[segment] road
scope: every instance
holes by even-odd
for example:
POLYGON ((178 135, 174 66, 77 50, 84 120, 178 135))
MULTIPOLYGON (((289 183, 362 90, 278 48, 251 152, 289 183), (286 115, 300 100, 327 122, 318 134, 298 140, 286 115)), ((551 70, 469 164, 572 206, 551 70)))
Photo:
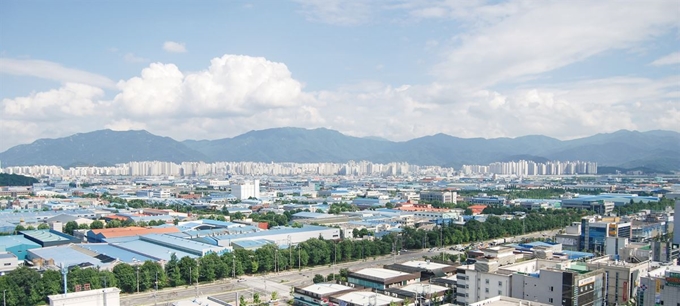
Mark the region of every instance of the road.
MULTIPOLYGON (((402 251, 400 255, 390 255, 350 262, 341 263, 334 265, 305 268, 300 271, 292 270, 275 273, 270 273, 265 275, 241 276, 242 281, 227 279, 198 286, 198 297, 210 296, 229 303, 235 301, 237 292, 251 300, 254 293, 258 292, 262 301, 269 301, 272 292, 277 292, 279 299, 288 299, 292 287, 312 284, 314 275, 319 274, 326 276, 331 273, 339 273, 340 269, 345 268, 355 270, 372 267, 379 267, 396 262, 401 262, 423 258, 423 256, 434 257, 439 255, 443 250, 435 251, 425 250, 402 251)), ((148 292, 136 294, 121 294, 121 305, 125 306, 142 305, 172 305, 172 302, 197 297, 196 286, 187 286, 178 288, 169 288, 161 290, 157 294, 153 292, 148 292)), ((557 234, 558 230, 553 230, 528 234, 507 239, 508 243, 519 241, 526 238, 551 237, 557 234)), ((494 241, 490 240, 484 243, 494 241)))

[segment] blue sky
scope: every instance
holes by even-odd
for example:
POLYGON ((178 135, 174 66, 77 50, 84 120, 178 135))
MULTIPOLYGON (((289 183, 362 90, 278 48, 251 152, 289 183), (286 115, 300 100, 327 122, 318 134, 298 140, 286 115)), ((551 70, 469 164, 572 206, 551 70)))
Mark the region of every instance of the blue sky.
POLYGON ((299 0, 281 1, 1 1, 0 8, 0 150, 41 138, 63 136, 100 129, 146 129, 153 133, 178 139, 211 139, 231 137, 250 130, 286 126, 333 128, 354 136, 379 136, 395 140, 404 140, 440 132, 463 137, 514 137, 536 133, 566 139, 622 129, 648 130, 657 129, 680 130, 680 4, 676 1, 581 2, 577 1, 435 1, 423 0, 373 1, 299 0))

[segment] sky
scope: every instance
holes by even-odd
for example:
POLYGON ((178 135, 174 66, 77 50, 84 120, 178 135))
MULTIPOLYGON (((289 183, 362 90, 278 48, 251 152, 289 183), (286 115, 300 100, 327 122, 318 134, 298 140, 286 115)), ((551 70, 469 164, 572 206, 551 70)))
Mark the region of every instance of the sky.
POLYGON ((680 1, 524 1, 341 0, 245 1, 0 1, 0 151, 41 138, 53 138, 102 129, 143 130, 178 140, 228 138, 253 130, 281 127, 330 128, 355 137, 376 136, 398 141, 440 133, 461 137, 513 137, 541 134, 565 140, 624 129, 645 131, 659 129, 680 131, 680 1))

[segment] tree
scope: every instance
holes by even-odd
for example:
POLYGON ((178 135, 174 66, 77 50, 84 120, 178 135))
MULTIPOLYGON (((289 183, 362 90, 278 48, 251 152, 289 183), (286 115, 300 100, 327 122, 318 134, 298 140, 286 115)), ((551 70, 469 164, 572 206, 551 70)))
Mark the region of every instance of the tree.
POLYGON ((246 299, 245 301, 245 296, 243 295, 241 295, 239 299, 239 306, 246 306, 247 304, 246 299))
POLYGON ((181 278, 190 284, 194 283, 197 279, 198 274, 197 261, 192 258, 187 256, 183 256, 179 261, 179 269, 181 274, 181 278))
POLYGON ((278 292, 277 291, 273 291, 271 294, 271 300, 273 301, 277 300, 278 296, 278 292))
POLYGON ((87 224, 83 223, 84 224, 79 224, 78 227, 78 229, 84 229, 89 230, 90 228, 91 227, 87 224))
POLYGON ((35 227, 30 225, 26 228, 26 229, 30 231, 31 230, 35 230, 35 227))
POLYGON ((66 223, 64 227, 64 233, 66 233, 70 235, 73 235, 74 230, 78 228, 78 224, 74 221, 70 221, 66 223))
POLYGON ((320 274, 316 274, 313 279, 313 282, 316 283, 321 283, 325 281, 325 280, 324 276, 320 274))
POLYGON ((15 227, 15 232, 18 233, 18 232, 26 230, 26 228, 22 225, 20 224, 15 227))
POLYGON ((112 220, 111 220, 106 223, 106 228, 118 228, 122 227, 122 223, 118 220, 114 220, 116 219, 112 220))
POLYGON ((179 260, 174 252, 171 256, 170 260, 166 263, 165 268, 165 273, 166 273, 169 285, 173 287, 178 286, 184 284, 184 280, 182 279, 179 267, 179 260))
POLYGON ((179 219, 175 218, 174 220, 173 218, 173 223, 174 225, 178 225, 179 221, 179 219))
POLYGON ((119 287, 122 291, 127 293, 131 293, 136 291, 136 270, 130 265, 126 263, 120 263, 113 268, 113 272, 116 277, 116 281, 119 287))
POLYGON ((96 220, 90 224, 90 229, 103 229, 104 227, 104 223, 102 221, 96 220))
POLYGON ((260 296, 258 292, 255 292, 253 295, 253 303, 257 305, 259 305, 261 303, 260 296))
POLYGON ((50 229, 49 225, 45 223, 41 223, 38 227, 37 229, 40 230, 46 230, 50 229))

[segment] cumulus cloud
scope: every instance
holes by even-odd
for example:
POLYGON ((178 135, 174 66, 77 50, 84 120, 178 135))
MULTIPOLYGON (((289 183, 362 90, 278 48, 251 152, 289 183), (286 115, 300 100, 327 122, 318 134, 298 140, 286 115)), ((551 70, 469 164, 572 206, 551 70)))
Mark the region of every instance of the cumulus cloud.
POLYGON ((187 51, 185 44, 186 43, 182 43, 171 41, 167 41, 163 43, 163 48, 166 52, 177 53, 186 53, 187 51))
POLYGON ((68 83, 58 89, 32 94, 26 97, 20 97, 13 99, 4 99, 1 101, 2 109, 2 118, 9 118, 16 119, 21 118, 33 120, 53 120, 70 117, 80 117, 92 114, 97 106, 96 98, 101 98, 104 94, 102 89, 84 84, 68 83))
POLYGON ((674 52, 658 59, 652 62, 651 65, 655 66, 659 66, 670 65, 680 64, 680 52, 674 52))
POLYGON ((183 73, 173 64, 153 63, 142 71, 141 76, 119 82, 117 86, 120 92, 114 99, 114 105, 121 107, 121 113, 143 118, 175 116, 188 117, 249 116, 266 109, 275 108, 289 108, 312 102, 312 96, 302 91, 303 85, 292 77, 291 73, 284 64, 269 61, 263 58, 234 55, 226 55, 212 60, 208 69, 193 73, 183 73))
POLYGON ((116 85, 112 80, 104 76, 89 72, 77 69, 65 67, 60 64, 49 61, 26 59, 0 58, 0 73, 13 75, 37 77, 67 83, 65 82, 81 83, 99 87, 112 88, 116 85))

